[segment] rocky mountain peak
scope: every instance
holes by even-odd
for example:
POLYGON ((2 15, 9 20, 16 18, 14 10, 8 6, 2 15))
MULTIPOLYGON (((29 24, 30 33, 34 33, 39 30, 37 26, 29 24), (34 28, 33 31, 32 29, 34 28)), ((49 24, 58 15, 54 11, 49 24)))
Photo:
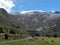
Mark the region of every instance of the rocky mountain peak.
POLYGON ((7 11, 5 9, 1 8, 0 9, 0 14, 5 15, 7 14, 7 11))

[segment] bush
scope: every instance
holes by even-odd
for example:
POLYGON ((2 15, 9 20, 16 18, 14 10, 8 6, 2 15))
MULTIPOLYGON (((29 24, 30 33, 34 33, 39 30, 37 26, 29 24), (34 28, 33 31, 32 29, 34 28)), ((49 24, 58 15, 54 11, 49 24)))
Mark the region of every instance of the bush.
POLYGON ((53 37, 58 37, 57 34, 54 34, 53 37))
POLYGON ((14 30, 10 30, 11 35, 12 34, 15 34, 15 31, 14 30))
POLYGON ((5 38, 3 39, 8 39, 8 34, 5 34, 4 36, 5 38))

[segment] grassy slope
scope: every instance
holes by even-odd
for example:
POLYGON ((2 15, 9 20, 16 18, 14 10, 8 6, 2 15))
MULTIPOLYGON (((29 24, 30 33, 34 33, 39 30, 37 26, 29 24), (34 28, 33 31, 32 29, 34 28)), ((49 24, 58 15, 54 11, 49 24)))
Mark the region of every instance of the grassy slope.
POLYGON ((37 39, 39 40, 33 39, 35 40, 21 40, 12 42, 4 43, 0 43, 0 45, 60 45, 60 38, 48 38, 44 37, 43 39, 44 39, 43 41, 41 37, 39 38, 37 39), (50 42, 53 40, 54 40, 54 42, 50 42))

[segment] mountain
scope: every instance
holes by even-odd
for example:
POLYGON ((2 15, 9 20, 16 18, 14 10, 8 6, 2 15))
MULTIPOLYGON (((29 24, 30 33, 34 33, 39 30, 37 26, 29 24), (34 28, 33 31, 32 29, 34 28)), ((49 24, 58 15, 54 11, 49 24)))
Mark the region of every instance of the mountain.
POLYGON ((0 8, 0 23, 6 25, 4 24, 9 25, 17 24, 17 20, 13 15, 6 13, 8 12, 4 10, 6 9, 0 8))
POLYGON ((49 12, 39 11, 41 10, 37 11, 38 10, 31 11, 17 12, 12 13, 14 12, 11 13, 7 13, 4 9, 0 9, 0 24, 9 25, 9 26, 13 26, 26 29, 27 31, 32 32, 30 31, 37 33, 39 33, 41 35, 45 35, 50 34, 48 35, 58 34, 59 37, 60 35, 60 12, 58 11, 53 12, 49 12))
POLYGON ((17 13, 12 15, 15 15, 18 21, 21 21, 19 22, 23 25, 19 25, 21 26, 28 30, 29 31, 34 31, 38 32, 42 35, 51 34, 49 35, 53 34, 57 34, 55 33, 59 34, 60 37, 60 12, 59 11, 53 12, 47 12, 33 11, 29 11, 25 13, 24 11, 24 13, 18 12, 17 13))
POLYGON ((49 17, 50 14, 45 12, 35 11, 31 11, 33 12, 29 12, 24 14, 19 13, 21 14, 17 13, 19 14, 15 15, 18 21, 20 21, 20 22, 23 26, 25 28, 29 30, 36 30, 36 28, 38 28, 43 25, 44 25, 45 21, 46 21, 47 17, 49 17))
POLYGON ((23 28, 20 28, 19 25, 20 23, 14 15, 7 13, 7 11, 5 9, 1 8, 0 9, 0 40, 6 39, 10 39, 8 40, 13 39, 17 39, 24 38, 28 36, 28 32, 23 28), (21 36, 24 35, 24 37, 21 36))

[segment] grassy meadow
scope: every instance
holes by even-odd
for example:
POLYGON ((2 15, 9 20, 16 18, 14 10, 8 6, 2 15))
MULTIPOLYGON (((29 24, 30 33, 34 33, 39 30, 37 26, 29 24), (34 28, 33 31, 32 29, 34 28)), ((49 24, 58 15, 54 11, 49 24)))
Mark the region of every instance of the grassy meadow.
POLYGON ((60 38, 48 37, 37 37, 39 38, 35 38, 26 40, 21 40, 10 42, 5 42, 1 43, 0 41, 0 45, 60 45, 60 38))

